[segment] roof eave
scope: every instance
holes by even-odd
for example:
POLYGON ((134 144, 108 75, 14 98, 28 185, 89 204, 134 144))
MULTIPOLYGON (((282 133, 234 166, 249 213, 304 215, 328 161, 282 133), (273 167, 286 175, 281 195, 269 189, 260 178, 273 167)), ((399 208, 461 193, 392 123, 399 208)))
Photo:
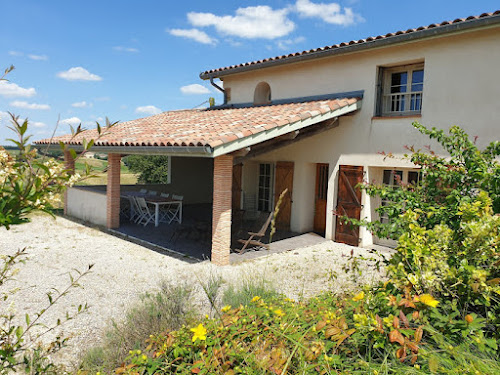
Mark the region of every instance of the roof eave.
POLYGON ((362 100, 360 99, 352 104, 347 105, 332 111, 289 124, 263 131, 256 134, 214 147, 213 152, 213 157, 219 156, 243 149, 254 145, 304 128, 308 126, 353 112, 360 109, 361 107, 362 100))
POLYGON ((469 31, 474 29, 497 26, 500 22, 500 14, 492 16, 436 27, 393 36, 340 47, 282 58, 243 66, 239 66, 220 71, 201 73, 199 78, 204 79, 218 78, 239 73, 270 67, 306 61, 314 59, 356 52, 416 41, 422 39, 440 37, 453 33, 469 31))
MULTIPOLYGON (((99 153, 104 153, 108 154, 113 153, 127 155, 165 155, 172 156, 195 157, 213 157, 213 149, 208 146, 134 146, 94 145, 91 150, 92 152, 99 153)), ((36 144, 37 147, 41 148, 45 148, 48 150, 61 150, 60 144, 36 144)), ((76 145, 68 144, 69 149, 74 149, 77 153, 85 151, 82 145, 76 145)))

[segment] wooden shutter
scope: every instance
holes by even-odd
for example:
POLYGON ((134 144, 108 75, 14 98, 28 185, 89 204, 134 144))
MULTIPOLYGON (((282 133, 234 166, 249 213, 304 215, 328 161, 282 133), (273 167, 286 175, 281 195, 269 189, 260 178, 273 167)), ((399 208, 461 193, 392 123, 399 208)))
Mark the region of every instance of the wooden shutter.
POLYGON ((336 228, 335 241, 345 243, 354 246, 359 246, 359 227, 343 222, 340 217, 345 216, 359 220, 362 206, 361 203, 361 190, 355 186, 363 180, 363 166, 351 166, 341 165, 339 169, 338 188, 338 195, 336 213, 337 217, 336 222, 336 228))

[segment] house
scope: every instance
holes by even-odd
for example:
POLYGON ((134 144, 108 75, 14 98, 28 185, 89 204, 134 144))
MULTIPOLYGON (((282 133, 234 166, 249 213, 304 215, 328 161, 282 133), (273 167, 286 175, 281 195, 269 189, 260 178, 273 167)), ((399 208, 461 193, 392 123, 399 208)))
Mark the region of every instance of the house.
MULTIPOLYGON (((129 154, 163 154, 171 156, 171 188, 184 191, 187 200, 208 202, 213 205, 212 262, 226 265, 229 261, 232 209, 271 211, 281 192, 287 189, 278 219, 278 227, 301 233, 315 230, 328 238, 354 245, 387 244, 387 240, 374 237, 364 229, 354 229, 339 222, 336 212, 358 218, 377 219, 375 208, 384 203, 354 188, 359 181, 365 180, 392 185, 400 178, 405 183, 419 178, 419 170, 402 158, 405 144, 423 148, 429 141, 411 127, 413 120, 443 129, 457 123, 482 144, 498 138, 500 127, 500 11, 470 17, 282 56, 205 71, 200 76, 224 92, 224 104, 212 109, 168 112, 119 124, 95 144, 94 151, 109 154, 108 186, 105 198, 99 205, 101 222, 111 229, 119 225, 120 157, 129 154), (394 153, 395 158, 386 158, 381 151, 394 153), (214 79, 223 80, 222 88, 214 79)), ((96 134, 87 130, 83 135, 70 141, 70 135, 37 142, 56 145, 60 141, 70 143, 78 152, 84 136, 88 139, 96 134)), ((81 197, 66 205, 82 203, 81 197)), ((71 155, 66 153, 67 164, 71 166, 71 155)))

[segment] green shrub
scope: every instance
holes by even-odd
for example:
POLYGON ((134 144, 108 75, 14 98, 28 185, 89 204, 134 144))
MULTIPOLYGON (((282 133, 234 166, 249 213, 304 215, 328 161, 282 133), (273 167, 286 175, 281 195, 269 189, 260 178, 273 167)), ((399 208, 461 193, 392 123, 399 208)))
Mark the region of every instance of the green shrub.
POLYGON ((194 310, 191 302, 192 290, 185 286, 174 286, 167 283, 163 283, 158 293, 144 295, 139 303, 131 308, 127 313, 124 320, 112 323, 105 333, 102 345, 91 349, 84 355, 81 366, 82 370, 91 372, 102 371, 110 371, 120 365, 130 350, 143 348, 145 342, 152 334, 156 335, 165 332, 178 329, 194 317, 194 310))

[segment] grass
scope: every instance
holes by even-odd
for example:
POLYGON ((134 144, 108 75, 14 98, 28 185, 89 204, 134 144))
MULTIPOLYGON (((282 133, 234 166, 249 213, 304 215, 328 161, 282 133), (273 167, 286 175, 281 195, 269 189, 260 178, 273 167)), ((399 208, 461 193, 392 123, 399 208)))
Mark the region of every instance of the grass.
POLYGON ((266 300, 270 300, 279 296, 280 294, 274 286, 268 281, 261 277, 257 277, 249 275, 241 280, 238 286, 230 285, 224 292, 222 298, 223 305, 227 305, 237 307, 241 305, 245 306, 249 304, 254 296, 259 296, 266 300))
MULTIPOLYGON (((104 172, 107 166, 107 161, 98 159, 88 158, 83 159, 79 159, 75 164, 75 171, 83 174, 86 169, 86 164, 90 166, 93 170, 92 174, 96 177, 89 178, 81 181, 76 185, 86 186, 93 185, 107 185, 107 173, 104 172)), ((135 185, 137 182, 137 175, 131 172, 130 171, 127 166, 122 163, 121 166, 121 173, 120 180, 121 184, 126 185, 135 185)))
POLYGON ((176 286, 166 283, 162 283, 160 289, 157 293, 144 295, 136 305, 129 309, 124 320, 119 322, 114 322, 106 329, 102 345, 91 348, 84 356, 81 365, 81 369, 90 373, 101 372, 111 372, 120 365, 131 350, 143 348, 146 341, 151 335, 178 329, 194 317, 194 309, 192 303, 192 289, 184 285, 176 286))

